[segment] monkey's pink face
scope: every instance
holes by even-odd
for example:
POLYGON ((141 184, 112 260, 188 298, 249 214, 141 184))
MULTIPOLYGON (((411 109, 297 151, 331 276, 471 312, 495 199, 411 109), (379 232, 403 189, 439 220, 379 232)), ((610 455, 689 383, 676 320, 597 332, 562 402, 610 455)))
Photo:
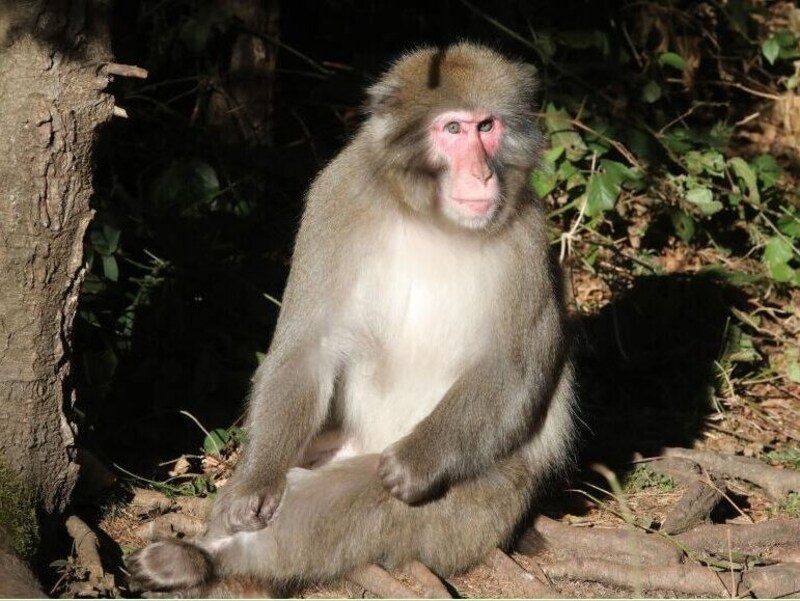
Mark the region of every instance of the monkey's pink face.
POLYGON ((500 207, 500 185, 498 176, 493 170, 490 159, 497 153, 505 130, 502 121, 486 113, 459 111, 448 111, 435 118, 431 128, 433 153, 438 162, 443 162, 447 167, 440 181, 441 209, 446 216, 465 227, 476 229, 487 225, 500 207))

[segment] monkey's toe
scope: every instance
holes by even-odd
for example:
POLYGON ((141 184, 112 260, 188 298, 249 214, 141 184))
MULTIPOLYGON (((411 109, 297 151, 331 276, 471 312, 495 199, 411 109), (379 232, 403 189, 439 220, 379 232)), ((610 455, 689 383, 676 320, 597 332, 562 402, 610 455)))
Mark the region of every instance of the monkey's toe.
POLYGON ((164 591, 188 591, 201 586, 213 578, 213 566, 211 560, 205 552, 196 546, 176 540, 166 540, 153 543, 136 552, 126 559, 126 568, 129 573, 130 590, 151 592, 164 591))

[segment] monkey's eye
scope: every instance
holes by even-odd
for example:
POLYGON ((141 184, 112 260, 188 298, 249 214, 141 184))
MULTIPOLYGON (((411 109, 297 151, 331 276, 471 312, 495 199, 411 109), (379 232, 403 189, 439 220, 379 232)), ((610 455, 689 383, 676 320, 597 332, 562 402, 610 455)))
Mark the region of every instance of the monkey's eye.
POLYGON ((478 130, 481 132, 488 132, 492 130, 493 128, 493 121, 492 119, 488 119, 483 121, 478 124, 478 130))
POLYGON ((455 121, 453 121, 446 124, 445 129, 448 133, 452 134, 456 134, 460 133, 461 128, 459 123, 455 121))

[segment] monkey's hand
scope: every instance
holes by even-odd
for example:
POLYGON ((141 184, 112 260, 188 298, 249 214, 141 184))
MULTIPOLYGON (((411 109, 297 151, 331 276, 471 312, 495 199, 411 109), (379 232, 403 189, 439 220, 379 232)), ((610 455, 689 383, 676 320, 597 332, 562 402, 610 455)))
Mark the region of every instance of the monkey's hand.
POLYGON ((379 458, 378 475, 383 485, 391 495, 408 504, 420 503, 436 495, 441 489, 443 482, 442 474, 431 465, 428 459, 417 455, 415 446, 410 438, 404 438, 385 449, 379 458))
POLYGON ((233 533, 239 531, 250 531, 262 529, 268 525, 279 505, 285 488, 285 481, 269 486, 255 485, 246 479, 234 477, 230 483, 222 489, 212 508, 209 524, 209 531, 220 535, 233 533))

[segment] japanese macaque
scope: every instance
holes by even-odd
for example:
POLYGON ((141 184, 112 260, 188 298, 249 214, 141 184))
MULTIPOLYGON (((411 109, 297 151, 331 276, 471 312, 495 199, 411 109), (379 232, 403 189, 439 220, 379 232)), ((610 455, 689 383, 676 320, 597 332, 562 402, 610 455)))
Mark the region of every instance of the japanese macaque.
POLYGON ((200 594, 217 578, 244 577, 274 584, 331 581, 371 562, 390 568, 417 560, 443 577, 468 569, 508 540, 546 480, 569 462, 574 430, 573 374, 565 332, 559 272, 549 253, 546 222, 526 183, 541 146, 534 115, 535 75, 532 68, 479 45, 460 43, 443 49, 425 48, 403 55, 369 91, 368 119, 348 146, 321 172, 308 193, 282 309, 269 353, 254 376, 246 429, 249 437, 241 462, 214 504, 207 533, 194 543, 160 540, 131 555, 127 565, 134 583, 146 590, 200 594))

